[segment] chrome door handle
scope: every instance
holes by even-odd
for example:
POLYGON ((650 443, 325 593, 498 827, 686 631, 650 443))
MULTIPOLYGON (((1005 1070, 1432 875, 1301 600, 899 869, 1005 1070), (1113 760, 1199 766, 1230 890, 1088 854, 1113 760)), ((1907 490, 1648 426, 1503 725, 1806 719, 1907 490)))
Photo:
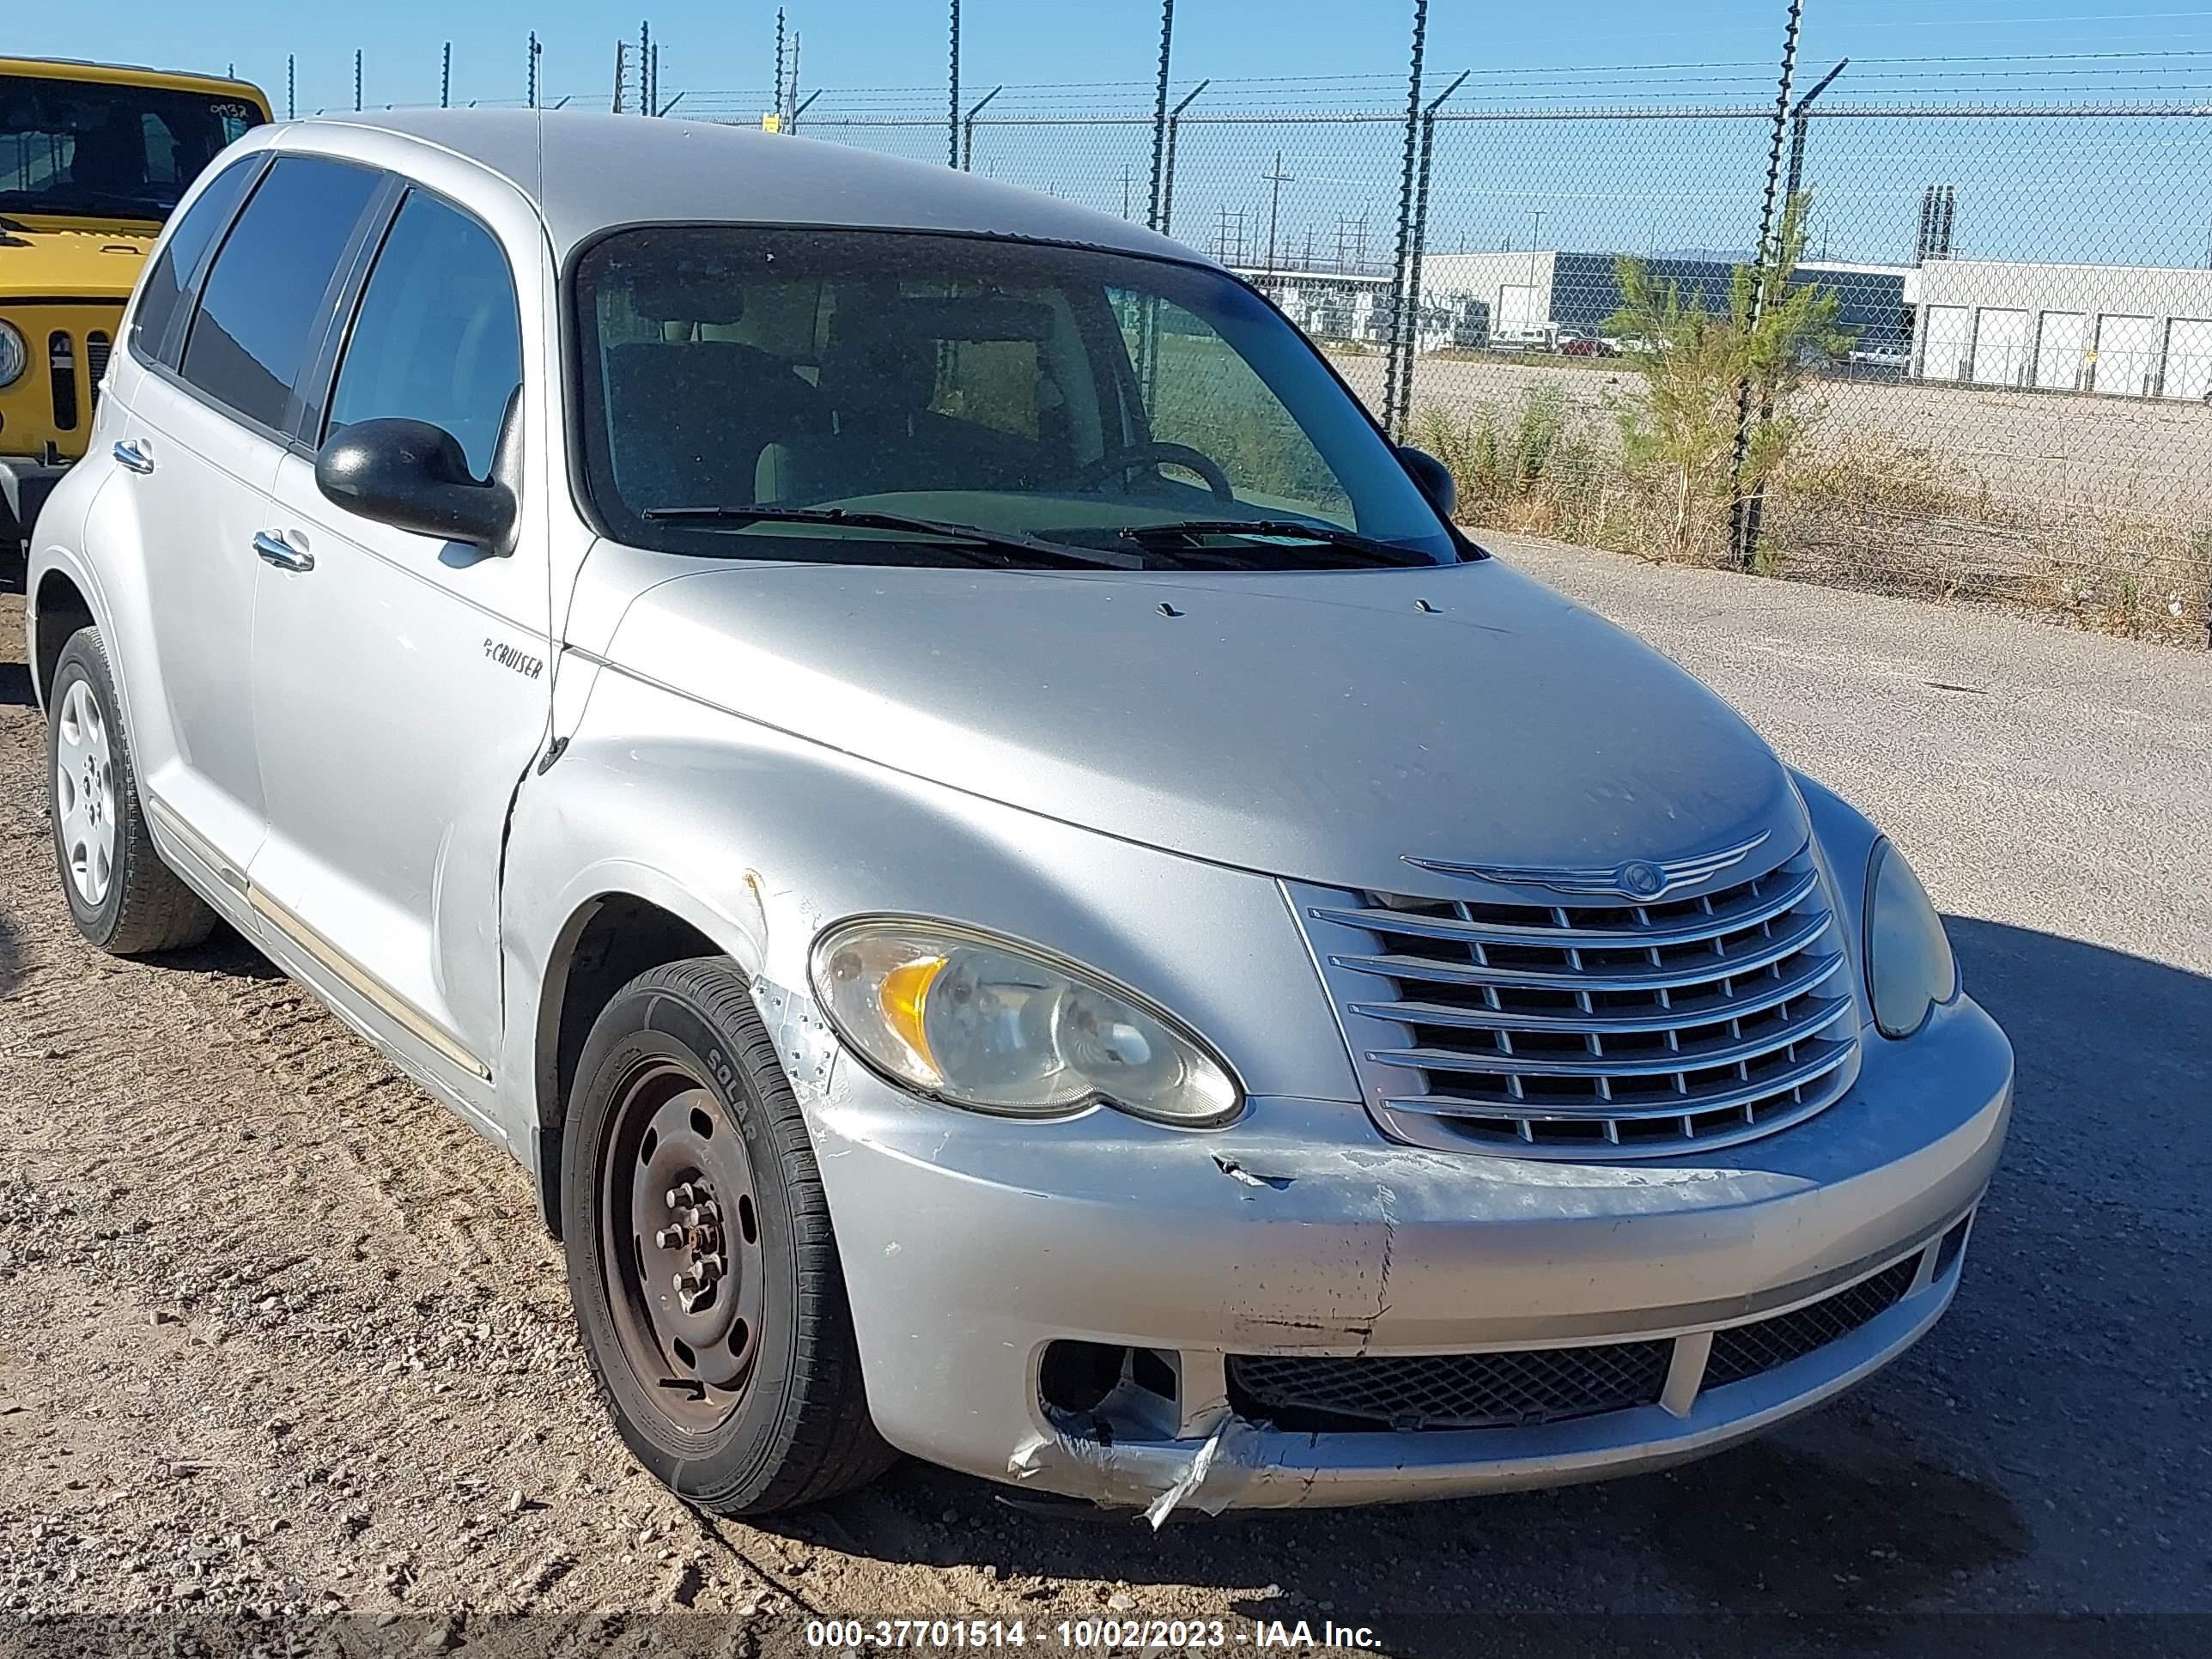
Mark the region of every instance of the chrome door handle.
POLYGON ((262 560, 279 568, 295 572, 307 572, 314 568, 313 554, 292 545, 280 535, 264 532, 256 533, 252 538, 252 549, 262 560))
POLYGON ((113 459, 127 470, 140 475, 150 474, 155 469, 154 460, 136 440, 118 441, 112 447, 112 453, 113 459))

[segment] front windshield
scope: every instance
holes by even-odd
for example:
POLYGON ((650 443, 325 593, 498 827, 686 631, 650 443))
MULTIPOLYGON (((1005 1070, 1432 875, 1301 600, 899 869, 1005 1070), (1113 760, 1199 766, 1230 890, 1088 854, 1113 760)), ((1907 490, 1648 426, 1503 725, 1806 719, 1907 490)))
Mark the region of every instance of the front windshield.
POLYGON ((0 215, 47 215, 165 220, 187 186, 216 154, 263 118, 252 104, 234 97, 156 88, 22 76, 0 76, 0 215))
POLYGON ((583 461, 592 501, 611 534, 642 546, 724 556, 872 562, 945 562, 955 550, 887 528, 758 520, 750 509, 902 516, 1084 548, 1127 550, 1130 562, 1284 568, 1358 562, 1328 542, 1365 544, 1366 562, 1454 563, 1459 545, 1378 434, 1301 337, 1258 296, 1224 274, 1201 267, 1091 250, 940 234, 728 227, 648 228, 611 235, 579 260, 574 290, 583 374, 583 461), (1249 536, 1220 530, 1228 522, 1267 527, 1249 536))

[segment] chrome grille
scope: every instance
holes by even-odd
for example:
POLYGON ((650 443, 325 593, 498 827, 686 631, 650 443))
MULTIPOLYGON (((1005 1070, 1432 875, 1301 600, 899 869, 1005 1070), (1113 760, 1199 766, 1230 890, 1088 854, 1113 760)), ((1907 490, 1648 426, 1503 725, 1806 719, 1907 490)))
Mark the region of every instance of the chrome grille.
POLYGON ((1642 905, 1623 901, 1549 905, 1432 900, 1370 892, 1352 904, 1308 902, 1303 908, 1353 1046, 1370 1103, 1386 1131, 1419 1144, 1555 1158, 1656 1157, 1747 1139, 1808 1117, 1838 1099, 1856 1076, 1857 1010, 1840 935, 1808 845, 1774 869, 1694 897, 1642 905))
POLYGON ((112 341, 106 333, 95 331, 88 334, 85 343, 86 378, 90 387, 93 407, 96 412, 101 393, 101 384, 107 368, 112 351, 112 341))

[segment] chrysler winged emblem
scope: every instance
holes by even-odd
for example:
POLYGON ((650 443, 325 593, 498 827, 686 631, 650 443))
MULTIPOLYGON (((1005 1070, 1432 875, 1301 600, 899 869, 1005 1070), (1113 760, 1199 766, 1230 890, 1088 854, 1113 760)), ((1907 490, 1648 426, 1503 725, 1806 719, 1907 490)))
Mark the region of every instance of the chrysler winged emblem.
POLYGON ((1541 886, 1559 893, 1583 896, 1614 896, 1637 903, 1656 903, 1684 889, 1696 886, 1741 863, 1769 839, 1771 832, 1763 832, 1753 838, 1728 848, 1679 860, 1658 861, 1632 860, 1611 867, 1490 866, 1407 856, 1404 861, 1422 868, 1449 875, 1470 877, 1504 884, 1541 886))

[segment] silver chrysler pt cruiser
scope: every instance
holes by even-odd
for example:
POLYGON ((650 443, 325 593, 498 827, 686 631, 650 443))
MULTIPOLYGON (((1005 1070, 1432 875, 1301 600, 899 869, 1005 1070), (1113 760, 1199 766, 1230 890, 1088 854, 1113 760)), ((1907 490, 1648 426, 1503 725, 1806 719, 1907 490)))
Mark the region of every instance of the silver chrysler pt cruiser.
POLYGON ((1898 1357, 1948 1306, 2008 1117, 2011 1051, 1960 983, 1938 916, 1893 847, 1662 657, 1466 541, 1437 463, 1390 445, 1307 341, 1231 273, 1128 223, 969 177, 793 139, 669 120, 455 110, 257 128, 202 175, 149 265, 99 405, 92 452, 46 507, 29 568, 31 660, 46 715, 59 885, 83 934, 115 953, 161 952, 228 922, 534 1175, 611 1414, 640 1461, 690 1500, 743 1515, 806 1503, 871 1477, 898 1451, 1042 1493, 1149 1513, 1423 1498, 1596 1478, 1709 1453, 1815 1406, 1898 1357))

